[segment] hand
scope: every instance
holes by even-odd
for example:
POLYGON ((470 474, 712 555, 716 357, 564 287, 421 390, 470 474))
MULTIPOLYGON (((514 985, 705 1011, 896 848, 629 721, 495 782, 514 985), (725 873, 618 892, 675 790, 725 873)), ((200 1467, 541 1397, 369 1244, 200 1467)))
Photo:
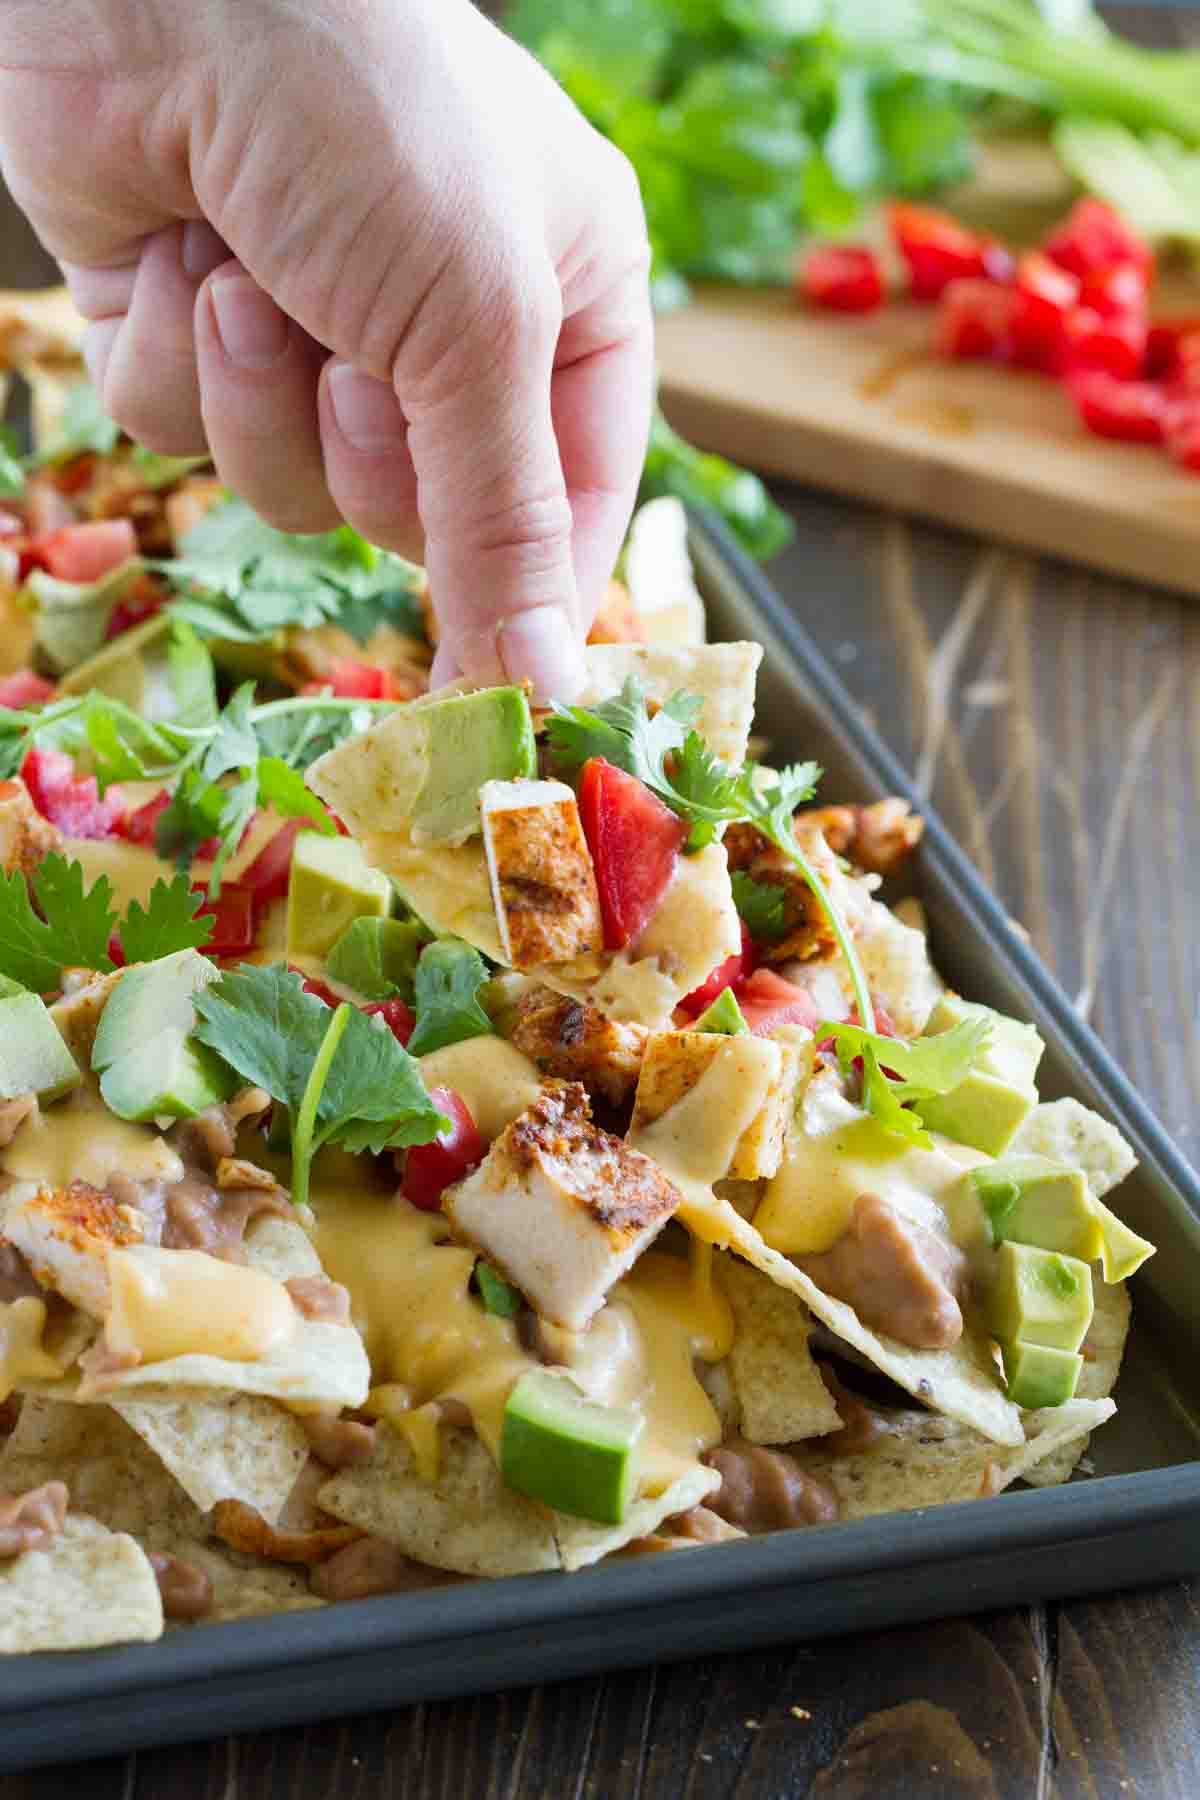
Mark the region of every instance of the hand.
POLYGON ((581 677, 580 645, 610 572, 632 507, 648 422, 653 375, 645 229, 635 178, 624 158, 590 128, 537 64, 459 0, 6 0, 0 11, 0 146, 5 176, 89 320, 85 354, 108 411, 139 441, 165 454, 210 451, 223 478, 279 528, 318 532, 345 518, 377 543, 425 560, 443 634, 434 677, 531 678, 540 693, 570 697, 581 677))

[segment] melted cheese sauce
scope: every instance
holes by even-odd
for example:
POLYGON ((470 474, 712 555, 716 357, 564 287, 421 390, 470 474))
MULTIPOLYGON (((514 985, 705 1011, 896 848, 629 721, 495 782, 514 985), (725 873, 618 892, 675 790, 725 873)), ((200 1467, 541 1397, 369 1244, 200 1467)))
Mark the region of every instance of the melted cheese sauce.
POLYGON ((52 1187, 63 1187, 76 1180, 102 1188, 111 1174, 118 1171, 138 1181, 176 1182, 182 1178, 185 1166, 176 1151, 149 1127, 120 1120, 106 1109, 95 1087, 86 1082, 67 1099, 24 1120, 9 1145, 0 1150, 0 1171, 19 1179, 39 1182, 52 1187))
POLYGON ((651 1157, 688 1197, 707 1202, 713 1184, 727 1176, 741 1139, 769 1098, 772 1076, 756 1052, 748 1048, 756 1042, 750 1037, 728 1037, 694 1087, 657 1119, 630 1135, 629 1144, 651 1157))
POLYGON ((512 1044, 496 1036, 488 1034, 450 1045, 420 1058, 421 1072, 427 1087, 446 1086, 458 1091, 483 1137, 490 1142, 537 1099, 542 1087, 535 1065, 512 1044))
POLYGON ((64 1371, 64 1363, 46 1352, 43 1342, 47 1313, 45 1302, 35 1296, 23 1296, 14 1301, 0 1305, 0 1403, 27 1380, 56 1380, 64 1371))
POLYGON ((106 1343, 117 1356, 132 1354, 142 1363, 155 1363, 195 1352, 237 1362, 261 1358, 292 1335, 300 1318, 283 1283, 259 1270, 224 1260, 199 1250, 161 1249, 140 1244, 127 1249, 111 1249, 107 1257, 112 1299, 105 1327, 106 1343))
POLYGON ((935 1135, 932 1151, 909 1145, 882 1131, 875 1121, 841 1094, 834 1083, 818 1077, 809 1088, 782 1167, 769 1183, 753 1224, 772 1248, 789 1255, 824 1251, 846 1230, 856 1198, 866 1192, 878 1195, 906 1216, 944 1236, 948 1232, 963 1249, 973 1249, 983 1227, 977 1199, 967 1193, 963 1177, 967 1169, 991 1161, 986 1155, 935 1135))

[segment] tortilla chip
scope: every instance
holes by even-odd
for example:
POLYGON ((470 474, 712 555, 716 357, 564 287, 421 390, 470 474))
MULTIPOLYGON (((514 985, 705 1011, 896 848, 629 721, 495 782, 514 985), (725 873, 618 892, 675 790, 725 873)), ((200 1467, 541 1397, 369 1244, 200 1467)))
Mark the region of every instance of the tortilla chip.
POLYGON ((837 1430, 841 1423, 837 1408, 813 1360, 808 1341, 813 1322, 805 1305, 750 1265, 728 1255, 721 1257, 716 1276, 733 1309, 736 1333, 728 1364, 739 1415, 739 1435, 753 1443, 771 1445, 790 1443, 837 1430))
POLYGON ((86 1517, 69 1517, 64 1528, 47 1550, 27 1552, 0 1565, 0 1654, 19 1654, 33 1651, 89 1649, 118 1643, 155 1641, 163 1632, 163 1615, 157 1579, 147 1557, 130 1536, 110 1533, 104 1526, 86 1517))
POLYGON ((560 1513, 552 1514, 562 1569, 571 1572, 589 1566, 623 1548, 632 1541, 654 1534, 662 1522, 699 1504, 721 1486, 721 1477, 716 1470, 697 1464, 687 1469, 661 1494, 632 1502, 619 1526, 602 1525, 560 1513))
POLYGON ((618 693, 629 674, 638 676, 649 699, 663 703, 681 689, 703 701, 695 727, 717 757, 735 767, 745 760, 753 716, 757 671, 762 658, 761 646, 747 641, 709 645, 670 646, 649 644, 620 644, 589 646, 585 651, 586 681, 577 704, 590 708, 618 693))
POLYGON ((837 1495, 843 1520, 979 1498, 985 1493, 997 1493, 1020 1477, 1030 1478, 1037 1465, 1081 1432, 1102 1424, 1116 1409, 1110 1400, 1073 1400, 1063 1406, 1026 1414, 1024 1441, 1004 1450, 962 1423, 922 1412, 898 1412, 889 1416, 890 1432, 867 1450, 837 1457, 822 1454, 819 1443, 798 1445, 797 1458, 808 1472, 828 1482, 837 1495))
POLYGON ((27 374, 31 365, 64 366, 76 370, 74 381, 81 379, 83 368, 81 346, 87 323, 76 307, 65 284, 41 289, 0 290, 0 368, 16 368, 27 374))
POLYGON ((1138 1161, 1132 1149, 1115 1125, 1071 1097, 1038 1105, 1024 1121, 1010 1147, 1011 1154, 1034 1153, 1085 1172, 1091 1191, 1099 1200, 1134 1170, 1138 1161))
POLYGON ((209 1575, 213 1592, 213 1609, 198 1623, 205 1624, 227 1622, 285 1611, 306 1610, 322 1606, 326 1603, 308 1590, 307 1570, 267 1563, 212 1541, 182 1545, 177 1554, 209 1575))
MULTIPOLYGON (((870 900, 864 910, 855 942, 868 987, 875 1001, 887 1011, 901 1036, 918 1036, 922 1031, 946 986, 931 963, 926 937, 920 929, 906 923, 882 902, 870 900)), ((853 1002, 853 990, 843 958, 833 965, 847 1000, 853 1002)))
POLYGON ((273 1400, 255 1395, 216 1390, 146 1389, 135 1398, 115 1400, 110 1405, 156 1454, 200 1510, 207 1512, 220 1500, 239 1500, 255 1509, 270 1525, 278 1518, 309 1455, 308 1441, 298 1420, 273 1400))
POLYGON ((967 1329, 958 1344, 947 1350, 918 1350, 866 1328, 851 1307, 829 1296, 787 1258, 769 1247, 758 1232, 728 1204, 712 1195, 703 1200, 691 1185, 677 1216, 699 1237, 736 1252, 779 1286, 798 1296, 822 1323, 929 1408, 971 1426, 995 1442, 1018 1447, 1024 1439, 1019 1411, 1004 1395, 990 1338, 967 1329))
POLYGON ((374 1454, 368 1464, 339 1472, 319 1491, 319 1503, 327 1513, 391 1541, 416 1561, 467 1575, 498 1576, 560 1568, 551 1513, 506 1487, 489 1453, 471 1430, 442 1428, 439 1472, 433 1484, 420 1479, 406 1439, 385 1424, 378 1430, 374 1454))
MULTIPOLYGON (((1096 1283, 1094 1287, 1094 1313, 1084 1344, 1084 1360, 1076 1391, 1076 1400, 1094 1402, 1106 1399, 1115 1388, 1131 1318, 1131 1302, 1126 1284, 1096 1283)), ((1067 1480, 1087 1449, 1090 1434, 1085 1433, 1070 1440, 1042 1460, 1024 1478, 1035 1486, 1056 1485, 1067 1480)))

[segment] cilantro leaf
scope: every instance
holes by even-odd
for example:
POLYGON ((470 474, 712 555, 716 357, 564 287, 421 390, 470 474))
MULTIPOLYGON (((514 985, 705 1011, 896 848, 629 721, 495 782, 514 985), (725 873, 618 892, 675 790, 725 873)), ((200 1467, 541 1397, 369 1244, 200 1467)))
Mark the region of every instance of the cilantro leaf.
POLYGON ((756 880, 744 871, 734 871, 731 875, 731 886, 735 905, 752 938, 759 943, 770 944, 778 942, 786 935, 787 927, 785 908, 787 892, 782 886, 756 880))
POLYGON ((107 973, 115 967, 107 954, 110 938, 117 925, 109 879, 103 875, 85 892, 82 865, 53 852, 39 865, 29 884, 20 872, 0 873, 0 973, 36 992, 45 993, 59 988, 64 967, 83 967, 107 973))
POLYGON ((175 709, 173 717, 176 725, 187 728, 201 728, 215 725, 218 713, 214 664, 211 655, 196 633, 186 622, 177 620, 173 623, 167 646, 168 677, 175 709))
POLYGON ((192 888, 187 875, 181 873, 170 883, 160 879, 153 885, 145 908, 136 898, 132 900, 119 928, 121 947, 126 963, 149 962, 185 948, 202 949, 212 936, 216 920, 210 915, 199 915, 204 897, 192 888))
POLYGON ((428 1142, 448 1125, 431 1101, 416 1063, 387 1029, 345 1003, 332 1011, 319 999, 305 992, 301 978, 281 964, 262 966, 242 965, 196 995, 197 1039, 211 1047, 248 1082, 266 1089, 290 1114, 292 1122, 293 1196, 297 1203, 307 1202, 312 1158, 322 1145, 337 1140, 352 1152, 428 1142))
POLYGON ((931 1036, 910 1040, 888 1037, 846 1022, 821 1021, 813 1029, 817 1040, 832 1036, 843 1073, 849 1071, 856 1056, 863 1057, 863 1104, 886 1131, 928 1148, 933 1144, 919 1117, 919 1101, 952 1091, 966 1079, 990 1036, 991 1026, 986 1018, 970 1018, 931 1036))
POLYGON ((475 949, 458 939, 441 939, 425 946, 417 963, 414 981, 416 1022, 408 1047, 411 1056, 420 1056, 454 1043, 493 1032, 493 1023, 478 1000, 480 990, 490 977, 483 959, 475 949))
POLYGON ((68 460, 87 451, 109 456, 115 448, 121 437, 120 427, 103 412, 96 389, 86 380, 72 387, 66 396, 55 436, 44 448, 28 459, 28 466, 34 468, 68 460))
POLYGON ((547 724, 547 738, 556 761, 569 775, 578 771, 588 759, 598 756, 638 778, 658 794, 667 783, 664 768, 667 755, 681 747, 703 703, 698 698, 677 692, 651 717, 640 678, 632 674, 627 677, 619 694, 591 709, 555 705, 547 724))

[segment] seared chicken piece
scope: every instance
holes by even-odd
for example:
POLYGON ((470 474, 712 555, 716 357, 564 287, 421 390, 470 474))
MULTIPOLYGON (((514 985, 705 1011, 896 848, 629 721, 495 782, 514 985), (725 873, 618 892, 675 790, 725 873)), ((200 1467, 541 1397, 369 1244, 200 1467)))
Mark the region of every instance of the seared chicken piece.
POLYGON ((847 858, 854 866, 865 871, 885 875, 892 873, 910 856, 924 833, 924 819, 912 812, 908 801, 893 795, 869 805, 838 805, 803 810, 795 816, 798 826, 820 828, 831 851, 847 858))
MULTIPOLYGON (((825 961, 837 955, 836 939, 800 869, 767 840, 752 824, 730 825, 724 840, 731 874, 742 871, 755 881, 783 888, 786 934, 777 942, 759 946, 761 957, 772 965, 792 960, 825 961)), ((842 879, 837 861, 818 826, 804 822, 804 815, 798 815, 794 826, 800 847, 825 883, 840 894, 848 884, 842 879)))
POLYGON ((123 970, 102 974, 89 970, 63 970, 63 997, 49 1008, 51 1018, 80 1066, 86 1069, 90 1067, 92 1051, 100 1016, 115 985, 122 978, 123 970))
POLYGON ((647 634, 627 588, 620 580, 613 578, 609 582, 588 636, 590 644, 641 642, 646 641, 647 634))
MULTIPOLYGON (((739 1061, 738 1081, 756 1083, 762 1103, 739 1139, 727 1175, 744 1181, 774 1175, 780 1166, 793 1113, 796 1086, 800 1067, 800 1053, 797 1043, 739 1036, 736 1041, 739 1061)), ((637 1136, 685 1098, 732 1041, 723 1034, 685 1030, 670 1030, 652 1034, 647 1044, 630 1129, 631 1136, 637 1136)))
POLYGON ((599 1095, 619 1107, 631 1098, 636 1087, 649 1032, 643 1026, 611 1020, 594 1007, 536 986, 519 1000, 507 1032, 514 1046, 531 1059, 542 1074, 583 1083, 590 1093, 599 1095))
POLYGON ((517 970, 564 962, 603 949, 603 931, 595 875, 572 789, 558 781, 518 780, 485 782, 480 791, 483 836, 500 938, 507 959, 517 970))
POLYGON ((6 873, 18 872, 30 876, 46 856, 63 848, 64 840, 61 832, 37 811, 24 783, 17 780, 0 781, 0 865, 6 873))
POLYGON ((141 1215, 134 1208, 117 1205, 109 1195, 83 1182, 74 1182, 62 1189, 22 1182, 10 1189, 0 1204, 0 1218, 6 1238, 23 1254, 38 1283, 99 1320, 107 1316, 110 1300, 108 1250, 139 1244, 143 1236, 141 1215))
POLYGON ((493 1144, 486 1159, 474 1173, 444 1195, 442 1205, 455 1239, 477 1249, 523 1292, 542 1318, 573 1331, 582 1331, 607 1294, 669 1220, 681 1202, 681 1194, 652 1161, 591 1122, 586 1092, 578 1083, 553 1083, 493 1144))

